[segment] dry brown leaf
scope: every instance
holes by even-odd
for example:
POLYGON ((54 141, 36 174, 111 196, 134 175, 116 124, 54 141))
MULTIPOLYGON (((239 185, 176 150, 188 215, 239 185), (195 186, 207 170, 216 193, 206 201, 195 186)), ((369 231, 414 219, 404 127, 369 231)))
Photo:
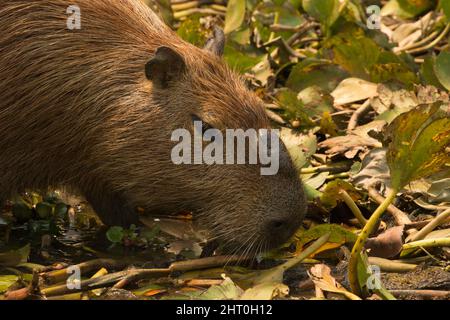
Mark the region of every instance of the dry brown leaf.
POLYGON ((330 268, 324 264, 317 264, 312 267, 308 273, 311 279, 314 283, 316 287, 323 291, 331 292, 341 294, 349 299, 354 300, 362 300, 358 296, 346 290, 343 286, 339 284, 331 274, 330 268))
POLYGON ((398 255, 401 251, 404 243, 403 238, 404 226, 397 226, 391 228, 374 238, 368 238, 365 248, 369 250, 369 255, 372 256, 384 258, 392 258, 398 255))
POLYGON ((387 122, 380 120, 378 121, 373 121, 365 125, 357 127, 349 134, 345 136, 340 136, 331 138, 324 141, 319 144, 319 147, 327 149, 325 153, 331 157, 342 154, 348 159, 352 159, 359 154, 359 158, 364 158, 364 155, 368 153, 371 148, 378 148, 382 147, 382 143, 368 134, 372 131, 380 132, 387 122))

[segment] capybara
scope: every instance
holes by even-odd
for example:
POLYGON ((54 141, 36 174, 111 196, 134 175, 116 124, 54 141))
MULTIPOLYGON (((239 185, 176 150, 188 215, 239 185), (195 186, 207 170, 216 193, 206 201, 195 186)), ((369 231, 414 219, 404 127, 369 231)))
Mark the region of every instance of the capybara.
POLYGON ((274 175, 260 175, 261 163, 224 165, 216 164, 174 164, 170 156, 175 143, 171 138, 172 131, 182 128, 194 132, 194 119, 201 119, 205 126, 219 129, 262 129, 271 127, 263 103, 221 59, 224 42, 223 33, 218 29, 203 49, 181 40, 155 13, 139 0, 0 0, 0 192, 3 199, 28 189, 69 188, 83 195, 106 225, 128 225, 138 221, 137 207, 158 215, 189 210, 210 232, 210 237, 233 245, 236 250, 264 250, 285 242, 300 225, 306 210, 306 201, 301 181, 284 145, 280 144, 278 173, 274 175))

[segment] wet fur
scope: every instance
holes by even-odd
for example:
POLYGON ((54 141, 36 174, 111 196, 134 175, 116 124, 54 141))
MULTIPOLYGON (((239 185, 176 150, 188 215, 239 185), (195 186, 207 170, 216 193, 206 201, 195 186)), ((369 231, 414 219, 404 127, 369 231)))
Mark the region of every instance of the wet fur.
POLYGON ((3 199, 28 188, 43 189, 50 187, 67 186, 83 194, 107 225, 126 225, 137 222, 136 206, 144 207, 150 213, 170 213, 190 209, 211 229, 214 236, 249 246, 251 240, 261 248, 285 240, 285 235, 278 238, 262 225, 270 217, 293 216, 296 222, 289 227, 293 230, 298 226, 305 212, 305 200, 300 182, 285 149, 279 175, 260 177, 258 166, 227 165, 223 166, 175 166, 170 159, 170 151, 174 144, 170 139, 172 131, 182 127, 192 130, 192 113, 217 128, 268 128, 269 124, 262 102, 245 88, 241 80, 215 55, 184 42, 139 0, 82 0, 72 1, 0 0, 0 165, 0 192, 3 199), (167 46, 181 54, 188 69, 165 89, 157 87, 145 77, 144 67, 159 46, 167 46), (66 30, 66 7, 76 3, 81 9, 81 30, 66 30))

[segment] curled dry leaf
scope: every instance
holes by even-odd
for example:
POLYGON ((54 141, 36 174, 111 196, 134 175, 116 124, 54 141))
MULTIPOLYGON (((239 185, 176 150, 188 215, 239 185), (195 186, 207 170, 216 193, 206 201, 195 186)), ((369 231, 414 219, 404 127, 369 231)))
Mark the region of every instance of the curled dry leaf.
POLYGON ((390 180, 389 168, 387 164, 386 157, 386 148, 375 148, 368 153, 364 158, 361 165, 361 170, 356 174, 351 177, 352 183, 356 186, 368 190, 372 186, 380 184, 385 188, 390 190, 390 185, 389 178, 390 180))
POLYGON ((319 144, 319 147, 327 149, 325 153, 331 157, 342 154, 348 159, 352 159, 359 154, 361 160, 368 153, 371 148, 378 148, 382 146, 382 143, 368 134, 371 132, 380 132, 387 122, 380 120, 378 121, 373 121, 365 125, 357 127, 349 134, 345 136, 340 136, 331 138, 324 141, 319 144))
POLYGON ((339 284, 331 274, 330 268, 324 264, 317 264, 312 267, 308 273, 311 279, 314 283, 316 287, 323 291, 331 292, 341 294, 349 299, 354 300, 362 300, 358 296, 348 291, 340 284, 339 284))
POLYGON ((247 289, 240 298, 242 300, 271 300, 278 297, 283 298, 289 294, 289 287, 281 283, 274 282, 272 283, 263 283, 255 286, 255 287, 247 289))
POLYGON ((393 49, 394 52, 398 52, 403 50, 412 44, 418 41, 423 36, 426 31, 424 26, 429 26, 432 21, 433 17, 433 12, 429 12, 420 19, 413 22, 400 24, 392 33, 388 35, 391 41, 399 45, 393 49))
POLYGON ((398 226, 389 229, 384 232, 376 237, 368 239, 366 243, 366 249, 369 249, 369 255, 371 256, 385 258, 391 258, 397 256, 401 252, 403 244, 404 243, 403 238, 404 226, 398 226))
POLYGON ((224 274, 221 275, 224 280, 221 285, 214 285, 200 295, 199 298, 203 300, 232 300, 237 299, 243 294, 243 290, 238 286, 228 277, 224 274))
POLYGON ((333 96, 335 105, 344 105, 364 100, 378 96, 377 87, 379 86, 376 84, 362 79, 356 78, 347 78, 341 82, 338 86, 331 94, 333 96))
POLYGON ((398 87, 395 85, 390 85, 380 84, 378 87, 378 96, 372 100, 371 104, 374 110, 379 114, 381 118, 389 122, 397 116, 402 113, 406 112, 419 105, 420 103, 415 92, 406 90, 398 87))

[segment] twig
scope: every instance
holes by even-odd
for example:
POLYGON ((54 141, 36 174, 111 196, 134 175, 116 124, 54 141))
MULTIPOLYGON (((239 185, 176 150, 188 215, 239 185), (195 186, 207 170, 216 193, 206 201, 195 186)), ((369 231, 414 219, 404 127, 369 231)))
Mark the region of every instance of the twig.
POLYGON ((450 30, 450 24, 447 24, 446 26, 440 35, 433 41, 427 45, 425 46, 410 50, 406 51, 408 54, 419 53, 428 50, 432 48, 440 42, 447 34, 450 30))
POLYGON ((367 221, 363 215, 359 208, 347 192, 343 189, 340 190, 340 195, 341 197, 358 220, 361 226, 364 226, 367 222, 367 221))
MULTIPOLYGON (((402 211, 393 205, 389 205, 386 211, 390 213, 393 217, 396 222, 396 224, 400 226, 403 225, 407 225, 412 223, 407 214, 402 211)), ((375 188, 371 187, 369 187, 368 192, 369 196, 379 204, 383 203, 385 199, 385 198, 378 193, 375 188)), ((417 231, 416 229, 411 229, 409 230, 413 230, 417 231)))
POLYGON ((416 233, 412 234, 408 240, 412 242, 424 239, 427 235, 437 227, 444 223, 450 215, 450 209, 445 210, 445 211, 438 215, 422 229, 416 233))
MULTIPOLYGON (((281 36, 275 38, 268 41, 262 45, 262 47, 266 47, 274 45, 282 46, 289 54, 295 57, 304 59, 306 56, 294 50, 281 36)), ((274 59, 279 54, 278 51, 275 55, 275 50, 272 54, 272 58, 274 59)))
POLYGON ((290 44, 290 46, 294 44, 296 40, 298 40, 303 34, 312 29, 315 28, 320 25, 314 22, 306 21, 300 27, 299 25, 299 30, 286 41, 289 46, 290 44))
MULTIPOLYGON (((79 269, 82 274, 92 272, 97 270, 100 268, 104 267, 108 269, 119 269, 124 267, 128 264, 126 260, 119 261, 112 259, 96 259, 85 262, 81 263, 75 266, 79 269)), ((54 284, 58 283, 63 282, 68 279, 71 274, 68 270, 68 268, 63 268, 65 269, 56 270, 41 274, 41 275, 44 280, 46 284, 54 284)))
POLYGON ((320 172, 340 173, 348 171, 351 167, 351 163, 346 161, 343 161, 328 165, 320 165, 315 167, 303 168, 300 171, 301 174, 322 173, 320 172))
POLYGON ((350 119, 348 125, 347 129, 348 131, 352 131, 354 129, 358 126, 358 122, 360 118, 366 114, 371 108, 371 103, 370 99, 367 99, 353 114, 350 119))
POLYGON ((172 272, 183 272, 195 270, 212 268, 226 265, 232 263, 244 262, 253 259, 249 257, 235 256, 215 256, 213 257, 209 257, 184 261, 176 262, 172 263, 168 269, 172 272))
POLYGON ((185 10, 182 11, 174 12, 174 18, 176 19, 180 19, 196 13, 199 13, 205 15, 214 15, 225 16, 224 12, 209 8, 194 8, 185 10))
POLYGON ((414 43, 412 43, 402 48, 394 49, 394 52, 398 54, 404 51, 416 48, 421 46, 433 40, 439 33, 439 31, 433 31, 431 34, 421 40, 414 43))
POLYGON ((33 296, 37 297, 41 297, 41 292, 39 286, 39 274, 36 270, 35 272, 34 270, 32 280, 28 286, 27 287, 12 291, 6 292, 4 296, 6 300, 24 300, 28 298, 33 296))
POLYGON ((430 298, 428 299, 441 298, 446 299, 450 298, 450 291, 430 290, 390 290, 390 294, 391 293, 395 296, 416 296, 422 298, 430 298))
POLYGON ((332 175, 328 175, 326 178, 326 180, 343 179, 349 178, 350 177, 350 173, 348 172, 343 172, 341 173, 340 173, 332 175))
POLYGON ((88 279, 86 280, 80 281, 80 286, 77 288, 69 289, 67 284, 59 285, 42 289, 41 292, 46 296, 53 296, 66 295, 66 294, 92 290, 106 287, 116 283, 121 280, 128 277, 134 277, 134 279, 139 279, 149 277, 159 277, 166 276, 170 274, 170 270, 168 269, 132 269, 118 272, 106 275, 101 277, 88 279))
MULTIPOLYGON (((426 219, 426 220, 411 222, 410 224, 406 224, 405 227, 410 228, 422 228, 424 227, 432 221, 434 219, 426 219)), ((450 223, 450 217, 446 218, 441 225, 443 225, 449 223, 450 223)))
POLYGON ((205 1, 190 1, 186 2, 174 4, 171 5, 173 11, 180 11, 193 8, 196 8, 204 2, 205 1))

